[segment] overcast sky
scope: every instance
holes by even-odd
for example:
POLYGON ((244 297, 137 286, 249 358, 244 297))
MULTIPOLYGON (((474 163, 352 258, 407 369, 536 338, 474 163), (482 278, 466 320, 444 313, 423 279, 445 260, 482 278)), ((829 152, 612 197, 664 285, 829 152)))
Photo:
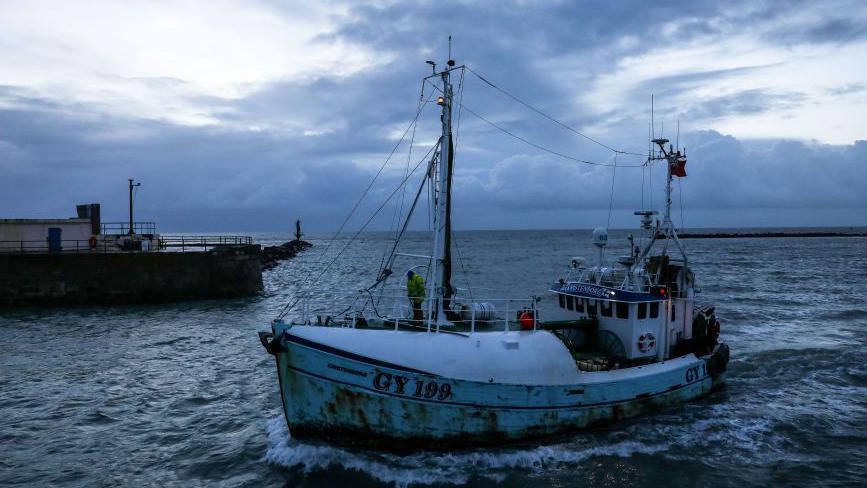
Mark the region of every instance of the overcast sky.
MULTIPOLYGON (((336 230, 415 115, 427 60, 446 62, 448 34, 453 35, 453 57, 514 95, 606 145, 639 153, 647 152, 651 94, 655 96, 656 132, 675 140, 680 121, 680 143, 688 152, 687 178, 675 182, 674 219, 687 227, 867 225, 867 2, 718 2, 480 2, 346 2, 6 1, 0 8, 0 218, 71 216, 76 203, 101 202, 107 219, 123 219, 126 211, 126 177, 142 181, 136 200, 139 217, 172 231, 236 231, 285 230, 298 217, 310 231, 336 230)), ((590 228, 610 222, 612 227, 632 226, 634 208, 663 205, 664 168, 643 169, 588 166, 538 150, 463 110, 457 142, 455 220, 459 228, 590 228)), ((612 152, 548 121, 466 73, 462 105, 516 135, 565 155, 607 164, 616 162, 612 152)), ((401 144, 349 226, 357 229, 395 186, 410 160, 414 165, 436 139, 438 115, 432 103, 422 111, 410 159, 407 144, 401 144)), ((395 210, 388 206, 370 228, 387 228, 395 210)), ((620 155, 616 164, 634 164, 642 158, 620 155)))

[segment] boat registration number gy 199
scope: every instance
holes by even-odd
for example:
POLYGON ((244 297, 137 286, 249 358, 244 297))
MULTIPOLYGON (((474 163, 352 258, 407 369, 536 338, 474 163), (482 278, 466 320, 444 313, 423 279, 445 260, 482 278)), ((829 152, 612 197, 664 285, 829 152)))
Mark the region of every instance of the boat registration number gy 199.
POLYGON ((450 397, 452 393, 451 386, 447 383, 439 383, 435 381, 410 378, 399 375, 395 375, 384 372, 377 372, 372 379, 373 386, 376 390, 406 396, 428 399, 432 399, 442 401, 450 397))

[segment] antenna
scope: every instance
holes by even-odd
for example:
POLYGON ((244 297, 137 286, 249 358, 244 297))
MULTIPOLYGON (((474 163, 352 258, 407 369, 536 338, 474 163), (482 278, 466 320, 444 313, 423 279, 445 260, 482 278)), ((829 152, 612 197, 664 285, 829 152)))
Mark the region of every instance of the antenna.
POLYGON ((452 37, 450 34, 448 37, 448 59, 451 60, 452 58, 452 37))
POLYGON ((677 129, 676 142, 675 146, 679 148, 677 149, 680 149, 679 142, 679 118, 677 121, 677 129))

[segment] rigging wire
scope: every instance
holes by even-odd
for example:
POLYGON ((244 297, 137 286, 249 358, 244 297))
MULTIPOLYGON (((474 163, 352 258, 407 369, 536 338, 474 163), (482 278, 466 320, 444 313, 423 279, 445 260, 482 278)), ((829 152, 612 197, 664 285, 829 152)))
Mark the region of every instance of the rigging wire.
MULTIPOLYGON (((584 164, 610 167, 610 164, 591 161, 573 157, 551 149, 531 141, 508 130, 477 113, 464 104, 460 104, 460 108, 465 109, 466 111, 504 133, 524 143, 540 150, 565 159, 584 164)), ((622 167, 641 167, 648 163, 630 165, 619 165, 622 167)), ((440 88, 430 83, 433 88, 441 92, 440 88)), ((633 153, 627 153, 619 152, 621 154, 635 154, 633 153)), ((616 154, 619 151, 614 151, 616 154)))
POLYGON ((684 227, 683 201, 682 190, 682 186, 679 177, 677 181, 678 186, 679 198, 680 213, 681 221, 681 231, 683 231, 684 227))
MULTIPOLYGON (((402 212, 406 197, 406 183, 402 187, 400 199, 396 202, 395 209, 391 225, 395 231, 394 241, 396 245, 399 238, 398 234, 400 230, 400 223, 402 219, 402 212)), ((407 177, 410 167, 415 135, 418 123, 413 125, 409 144, 404 172, 404 177, 407 177)), ((424 83, 421 83, 420 92, 417 108, 417 112, 421 109, 424 98, 424 83)), ((383 254, 380 265, 380 273, 386 262, 385 252, 383 254)))
POLYGON ((458 260, 460 264, 462 273, 467 286, 467 290, 469 297, 471 303, 474 300, 473 297, 472 287, 464 263, 457 239, 453 232, 454 241, 454 245, 458 255, 458 260))
POLYGON ((652 170, 653 166, 650 162, 653 160, 648 158, 649 164, 647 165, 648 177, 648 188, 650 209, 655 208, 654 205, 653 183, 652 170))
MULTIPOLYGON (((516 134, 510 131, 482 116, 464 105, 463 108, 471 114, 504 133, 532 147, 559 157, 565 159, 584 164, 598 166, 605 166, 609 167, 613 165, 604 163, 596 162, 573 157, 540 145, 516 134)), ((643 167, 646 163, 630 165, 621 165, 621 167, 643 167)))
POLYGON ((613 206, 615 183, 616 179, 617 159, 617 154, 615 154, 614 159, 614 164, 612 170, 612 180, 611 185, 609 205, 608 214, 608 219, 606 229, 610 228, 610 224, 611 220, 613 206))
MULTIPOLYGON (((464 71, 465 67, 461 71, 461 77, 459 82, 458 109, 457 120, 455 130, 453 148, 453 165, 457 160, 456 156, 458 145, 458 140, 460 133, 460 127, 461 117, 463 110, 463 105, 462 105, 464 89, 464 71)), ((470 300, 472 303, 473 297, 472 288, 461 253, 457 236, 453 231, 452 233, 452 240, 458 255, 458 259, 467 289, 470 300)))
MULTIPOLYGON (((402 216, 402 211, 406 195, 406 185, 404 185, 398 207, 397 208, 393 224, 395 227, 395 232, 397 232, 402 216)), ((408 173, 411 164, 412 152, 414 145, 414 140, 417 128, 417 124, 413 124, 412 133, 410 139, 406 161, 404 176, 408 173)), ((424 83, 422 83, 418 103, 417 111, 421 110, 422 103, 424 99, 424 83)), ((430 102, 432 98, 427 101, 430 102)))
MULTIPOLYGON (((406 128, 373 178, 357 200, 347 216, 343 221, 337 230, 328 242, 322 252, 322 259, 316 264, 320 266, 326 258, 328 252, 332 245, 343 230, 388 164, 400 145, 404 141, 409 130, 416 125, 420 115, 423 110, 432 99, 426 101, 419 107, 410 123, 406 128)), ((278 316, 280 319, 297 303, 298 299, 285 305, 278 316)), ((304 281, 300 287, 302 290, 324 274, 324 270, 314 279, 304 281)), ((402 181, 406 182, 406 178, 402 181)))
POLYGON ((425 107, 432 99, 428 99, 417 111, 413 119, 404 131, 401 137, 394 146, 386 159, 356 202, 338 229, 329 241, 323 252, 323 256, 326 256, 328 250, 337 237, 343 230, 373 186, 378 178, 382 173, 401 144, 405 139, 411 127, 415 126, 421 113, 425 107))
POLYGON ((455 130, 454 141, 453 145, 455 149, 458 143, 458 139, 460 132, 460 125, 461 121, 462 107, 464 87, 464 69, 461 69, 461 74, 458 91, 459 92, 458 99, 458 109, 459 107, 457 118, 455 130))
MULTIPOLYGON (((320 272, 315 278, 306 282, 308 284, 319 280, 324 274, 337 260, 340 256, 357 238, 366 228, 388 203, 391 199, 414 173, 434 150, 438 144, 434 144, 419 161, 409 174, 400 183, 386 198, 361 227, 353 235, 324 268, 320 272)), ((278 315, 278 319, 281 319, 300 301, 301 297, 297 297, 294 301, 286 305, 278 315)))
POLYGON ((571 132, 615 153, 620 154, 643 156, 642 154, 634 153, 617 149, 601 142, 579 131, 542 111, 534 106, 524 101, 500 87, 473 70, 469 66, 464 67, 481 80, 481 81, 531 110, 571 132))
MULTIPOLYGON (((413 215, 422 193, 426 186, 429 178, 427 176, 423 178, 412 204, 408 212, 406 220, 404 220, 403 226, 399 229, 387 259, 384 259, 384 266, 381 265, 378 281, 383 278, 385 269, 390 268, 393 264, 393 260, 400 240, 408 228, 410 221, 410 217, 413 215)), ((440 151, 435 151, 431 161, 435 160, 440 156, 440 151)))
MULTIPOLYGON (((433 99, 433 95, 423 103, 425 82, 430 83, 435 90, 442 92, 440 88, 426 79, 423 82, 417 111, 411 123, 407 127, 372 180, 356 202, 340 226, 323 251, 321 265, 330 248, 357 210, 399 147, 406 138, 408 132, 413 129, 404 177, 399 186, 390 193, 385 200, 321 271, 315 278, 307 280, 301 287, 302 290, 313 282, 319 280, 341 255, 357 238, 398 192, 402 190, 402 198, 396 214, 399 224, 406 192, 406 183, 409 178, 436 148, 436 144, 429 150, 410 172, 409 167, 418 119, 425 106, 433 99)), ((613 167, 611 198, 609 204, 609 226, 613 205, 614 181, 617 165, 617 154, 644 156, 639 154, 620 150, 607 145, 584 134, 552 117, 494 84, 468 67, 464 67, 486 84, 549 120, 574 133, 613 152, 615 156, 613 167)), ((459 131, 461 116, 463 109, 502 132, 537 149, 565 159, 584 164, 599 166, 613 166, 608 164, 585 160, 567 155, 535 143, 508 130, 482 116, 463 104, 464 71, 462 68, 459 89, 458 114, 456 132, 459 131)), ((283 308, 277 318, 282 318, 301 300, 300 296, 283 308)), ((643 167, 642 176, 644 180, 644 167, 650 172, 650 159, 639 165, 620 165, 624 167, 643 167)), ((459 248, 456 243, 460 263, 466 279, 466 274, 459 248)), ((431 226, 430 208, 428 208, 428 228, 431 226)), ((432 192, 432 185, 428 185, 428 192, 432 192)), ((455 146, 457 143, 457 134, 455 135, 455 146)), ((642 202, 644 189, 642 182, 642 202)), ((427 175, 430 177, 430 164, 427 175)))
POLYGON ((645 186, 646 168, 642 168, 642 173, 641 194, 641 209, 644 210, 648 207, 645 206, 645 186))

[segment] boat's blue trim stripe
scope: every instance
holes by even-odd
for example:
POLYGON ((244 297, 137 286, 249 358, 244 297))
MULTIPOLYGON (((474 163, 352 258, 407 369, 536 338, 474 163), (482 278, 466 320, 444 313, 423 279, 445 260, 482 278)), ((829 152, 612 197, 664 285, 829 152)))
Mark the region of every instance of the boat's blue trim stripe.
POLYGON ((431 376, 436 376, 431 373, 364 356, 353 353, 296 336, 284 332, 283 339, 296 344, 314 349, 334 355, 375 366, 413 373, 431 376))
POLYGON ((554 283, 548 291, 567 295, 598 300, 604 300, 628 302, 647 302, 666 301, 663 297, 656 296, 649 293, 637 292, 612 288, 608 287, 585 283, 571 282, 565 283, 554 283))
POLYGON ((710 378, 710 376, 685 384, 678 385, 663 391, 629 399, 594 403, 590 404, 578 404, 554 406, 515 406, 483 405, 465 402, 459 402, 441 401, 416 397, 412 397, 388 392, 331 378, 299 368, 292 366, 286 366, 290 369, 306 375, 330 382, 364 390, 380 395, 394 397, 409 401, 430 403, 442 405, 449 405, 491 410, 495 409, 504 410, 563 410, 589 408, 628 403, 639 400, 644 401, 650 398, 667 394, 682 389, 710 378))

